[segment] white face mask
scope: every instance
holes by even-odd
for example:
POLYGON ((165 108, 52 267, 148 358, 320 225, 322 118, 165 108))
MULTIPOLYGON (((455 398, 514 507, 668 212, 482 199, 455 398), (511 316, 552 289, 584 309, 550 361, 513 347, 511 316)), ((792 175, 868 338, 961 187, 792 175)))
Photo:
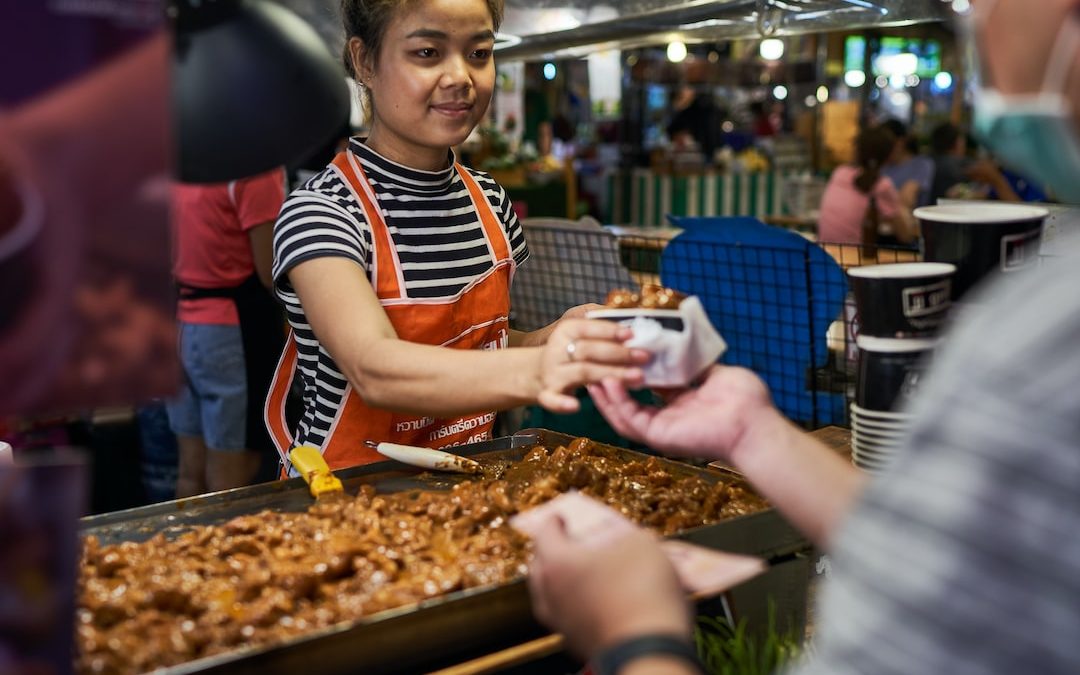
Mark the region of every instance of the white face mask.
MULTIPOLYGON (((1073 107, 1065 94, 1069 75, 1080 49, 1080 19, 1071 14, 1060 28, 1049 60, 1040 92, 1036 94, 1006 95, 991 87, 980 85, 975 94, 974 132, 1004 164, 1022 173, 1028 178, 1051 190, 1059 200, 1080 205, 1080 138, 1074 122, 1073 107)), ((976 23, 984 22, 994 4, 994 0, 988 0, 977 5, 973 19, 976 23)), ((973 43, 976 55, 978 45, 973 43)))

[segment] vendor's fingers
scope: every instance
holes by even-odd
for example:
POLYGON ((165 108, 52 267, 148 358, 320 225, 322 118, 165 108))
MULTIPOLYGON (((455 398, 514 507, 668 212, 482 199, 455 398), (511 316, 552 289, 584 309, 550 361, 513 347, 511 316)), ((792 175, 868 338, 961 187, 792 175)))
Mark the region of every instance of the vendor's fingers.
POLYGON ((580 404, 574 396, 567 395, 555 390, 550 389, 546 389, 541 391, 537 398, 537 403, 551 412, 568 414, 576 412, 580 409, 580 404))
POLYGON ((604 306, 596 303, 587 303, 582 305, 576 306, 566 311, 563 315, 562 319, 573 319, 584 318, 587 313, 605 308, 604 306))
POLYGON ((629 387, 636 387, 642 384, 644 377, 643 369, 636 367, 625 367, 586 362, 578 362, 573 364, 567 364, 557 374, 553 384, 557 383, 557 388, 564 392, 571 387, 578 387, 608 379, 613 379, 629 387))
POLYGON ((567 362, 590 362, 614 365, 646 365, 652 356, 646 350, 629 348, 618 342, 607 340, 583 339, 572 340, 564 350, 567 355, 567 362))
POLYGON ((560 322, 557 330, 568 340, 575 340, 590 339, 623 341, 633 336, 632 329, 610 321, 601 320, 573 319, 560 322))

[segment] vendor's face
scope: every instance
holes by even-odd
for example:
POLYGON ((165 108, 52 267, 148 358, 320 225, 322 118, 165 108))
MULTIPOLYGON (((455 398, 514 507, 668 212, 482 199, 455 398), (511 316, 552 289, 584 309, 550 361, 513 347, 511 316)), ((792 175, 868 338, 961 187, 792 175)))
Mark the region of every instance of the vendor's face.
POLYGON ((447 148, 461 143, 483 118, 490 102, 495 82, 493 21, 485 0, 422 0, 406 5, 388 25, 377 64, 365 79, 375 103, 369 142, 380 152, 401 163, 417 168, 434 170, 445 167, 447 148))

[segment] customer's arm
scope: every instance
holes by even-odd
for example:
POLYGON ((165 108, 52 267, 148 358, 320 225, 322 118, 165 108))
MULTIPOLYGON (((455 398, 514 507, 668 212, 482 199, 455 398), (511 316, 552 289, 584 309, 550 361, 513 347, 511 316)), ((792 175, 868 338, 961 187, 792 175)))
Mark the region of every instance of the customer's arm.
POLYGON ((588 387, 596 405, 617 432, 666 453, 722 459, 732 464, 798 528, 820 547, 828 548, 840 523, 865 484, 863 475, 835 453, 790 423, 773 405, 764 383, 748 369, 716 366, 699 388, 687 390, 662 408, 641 405, 630 397, 622 385, 614 380, 588 387))

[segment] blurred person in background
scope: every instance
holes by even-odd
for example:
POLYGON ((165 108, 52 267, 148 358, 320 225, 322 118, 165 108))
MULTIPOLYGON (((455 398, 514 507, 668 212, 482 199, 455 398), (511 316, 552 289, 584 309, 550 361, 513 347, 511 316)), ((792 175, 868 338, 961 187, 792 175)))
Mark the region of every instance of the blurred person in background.
POLYGON ((945 123, 936 127, 931 133, 931 149, 933 154, 934 174, 929 203, 935 204, 941 199, 953 198, 984 199, 991 197, 991 190, 1000 201, 1017 202, 1021 201, 1005 176, 993 161, 988 159, 974 159, 967 154, 967 135, 958 127, 950 123, 945 123))
MULTIPOLYGON (((174 273, 180 292, 177 313, 180 329, 180 354, 185 377, 179 394, 167 404, 170 426, 178 438, 179 464, 177 498, 246 485, 255 480, 261 465, 276 465, 276 452, 263 423, 262 407, 284 342, 284 317, 270 291, 271 285, 273 225, 284 200, 286 175, 282 167, 263 174, 221 184, 176 184, 173 189, 174 273)), ((262 477, 273 478, 273 470, 267 470, 262 477)))
MULTIPOLYGON (((1028 274, 1001 276, 981 293, 946 338, 910 412, 916 420, 892 466, 872 481, 786 420, 776 411, 762 382, 748 370, 718 366, 698 388, 682 392, 665 409, 641 408, 614 382, 590 389, 597 404, 619 432, 672 454, 723 458, 736 467, 794 524, 831 555, 834 572, 824 591, 811 659, 795 671, 801 674, 940 675, 1074 674, 1080 668, 1080 552, 1075 535, 1080 526, 1080 408, 1080 354, 1075 345, 1080 329, 1080 268, 1068 259, 1080 253, 1080 242, 1074 234, 1061 252, 1028 274)), ((1080 200, 1080 1, 1045 0, 1035 12, 1025 0, 976 0, 969 20, 988 85, 976 100, 976 117, 983 141, 1020 169, 1044 179, 1064 199, 1080 200), (1058 148, 1052 172, 1038 165, 1046 160, 1038 148, 1058 148)), ((656 634, 691 641, 684 598, 667 583, 632 583, 670 577, 670 564, 657 554, 656 542, 639 537, 618 545, 626 554, 614 560, 566 539, 562 522, 553 522, 533 541, 538 566, 528 579, 541 619, 565 634, 577 653, 592 657, 656 634)), ((620 673, 698 673, 692 663, 645 650, 620 673)))
POLYGON ((882 171, 883 175, 889 178, 896 187, 905 205, 911 210, 930 204, 931 191, 933 186, 934 168, 933 160, 919 154, 917 139, 910 135, 907 126, 895 119, 889 119, 881 125, 895 136, 895 143, 892 153, 882 171))
POLYGON ((776 135, 778 130, 773 118, 769 113, 764 102, 760 101, 755 101, 750 104, 749 108, 752 119, 752 131, 755 137, 760 138, 770 138, 776 135))
POLYGON ((667 129, 667 133, 673 144, 676 151, 694 150, 702 153, 705 162, 710 162, 719 142, 720 130, 720 120, 710 94, 697 92, 691 85, 683 82, 672 99, 672 115, 667 129))
POLYGON ((833 171, 822 197, 819 219, 819 240, 828 243, 873 245, 898 242, 908 244, 918 237, 917 225, 910 208, 904 201, 893 182, 883 173, 886 163, 893 154, 897 139, 884 127, 867 127, 855 139, 855 163, 839 166, 833 171))

